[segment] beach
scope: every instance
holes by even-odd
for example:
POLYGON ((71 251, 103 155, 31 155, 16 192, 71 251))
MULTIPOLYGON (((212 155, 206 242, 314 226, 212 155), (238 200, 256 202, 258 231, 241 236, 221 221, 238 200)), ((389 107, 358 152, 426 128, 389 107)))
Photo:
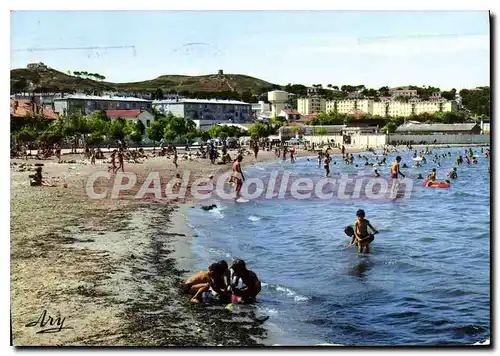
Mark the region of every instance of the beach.
MULTIPOLYGON (((258 343, 256 336, 265 332, 253 325, 251 319, 238 333, 238 323, 230 333, 227 329, 231 323, 220 323, 221 317, 207 319, 207 311, 189 303, 188 298, 180 294, 178 287, 191 270, 190 242, 191 232, 186 222, 185 211, 194 205, 189 200, 155 203, 147 200, 119 199, 92 200, 88 198, 85 187, 88 177, 98 171, 107 171, 107 162, 98 160, 95 166, 82 162, 82 155, 63 155, 63 160, 77 163, 57 163, 55 158, 42 161, 11 159, 11 286, 13 343, 17 346, 58 345, 128 346, 199 345, 250 345, 258 343), (64 318, 64 329, 55 333, 38 333, 40 326, 26 327, 31 322, 35 322, 45 310, 47 316, 64 318), (53 187, 30 187, 28 175, 33 173, 21 164, 43 163, 43 177, 56 185, 53 187)), ((159 171, 163 179, 168 180, 188 169, 195 178, 212 176, 230 169, 230 165, 212 165, 208 159, 197 159, 193 161, 179 161, 179 169, 175 169, 171 158, 157 157, 147 159, 141 164, 125 164, 125 171, 144 177, 154 171, 159 171)), ((251 156, 245 156, 243 166, 276 159, 274 152, 260 151, 257 161, 251 156)), ((309 153, 298 151, 298 156, 309 153)))

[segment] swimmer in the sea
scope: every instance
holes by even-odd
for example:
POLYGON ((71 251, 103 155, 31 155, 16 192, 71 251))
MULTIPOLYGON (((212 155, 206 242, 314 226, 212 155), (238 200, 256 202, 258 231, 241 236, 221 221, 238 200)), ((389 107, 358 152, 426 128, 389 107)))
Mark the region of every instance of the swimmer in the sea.
POLYGON ((455 167, 454 166, 453 170, 448 173, 448 177, 451 179, 456 179, 457 177, 457 168, 455 167))

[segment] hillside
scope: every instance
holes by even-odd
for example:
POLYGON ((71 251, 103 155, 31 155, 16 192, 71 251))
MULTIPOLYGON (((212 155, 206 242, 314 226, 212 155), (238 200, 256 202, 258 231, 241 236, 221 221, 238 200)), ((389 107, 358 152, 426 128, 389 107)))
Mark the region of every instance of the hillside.
POLYGON ((75 77, 50 68, 33 68, 11 69, 11 79, 10 83, 11 93, 32 91, 41 92, 69 92, 110 91, 147 93, 154 92, 159 88, 165 93, 172 92, 206 93, 227 92, 260 94, 272 88, 273 84, 260 79, 244 75, 232 74, 194 76, 172 75, 163 75, 155 79, 138 82, 126 83, 118 83, 104 82, 75 77))

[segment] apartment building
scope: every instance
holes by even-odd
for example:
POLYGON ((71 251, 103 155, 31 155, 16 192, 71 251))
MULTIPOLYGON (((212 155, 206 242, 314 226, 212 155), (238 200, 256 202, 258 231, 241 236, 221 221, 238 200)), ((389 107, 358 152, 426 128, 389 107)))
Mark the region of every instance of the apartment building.
POLYGON ((154 101, 152 106, 162 113, 171 113, 177 116, 193 119, 199 129, 207 129, 215 124, 228 123, 243 123, 251 121, 252 117, 252 105, 244 102, 231 100, 219 100, 213 99, 209 100, 201 99, 181 99, 177 100, 168 100, 154 101))
POLYGON ((400 102, 395 101, 393 102, 389 102, 387 111, 387 115, 388 117, 409 116, 413 114, 414 112, 414 104, 412 103, 400 102))
POLYGON ((373 111, 372 115, 377 116, 384 117, 388 117, 389 115, 389 106, 390 102, 388 101, 382 101, 378 102, 374 102, 373 105, 373 111))
POLYGON ((325 108, 327 112, 331 111, 346 114, 355 109, 359 110, 367 114, 372 114, 373 112, 374 101, 367 99, 363 99, 359 100, 334 100, 326 102, 325 108))
POLYGON ((74 94, 59 98, 54 98, 54 112, 60 115, 79 113, 86 115, 88 115, 96 111, 107 110, 135 110, 152 111, 152 101, 133 97, 103 96, 96 96, 80 94, 74 94))
POLYGON ((326 99, 319 97, 309 97, 305 98, 297 98, 297 111, 302 115, 309 115, 317 113, 326 111, 326 99))
POLYGON ((328 101, 326 104, 326 112, 331 111, 346 114, 353 110, 359 110, 367 114, 382 117, 388 117, 409 116, 413 114, 429 113, 431 114, 440 111, 446 112, 449 111, 455 111, 458 109, 458 105, 456 101, 436 100, 423 101, 415 99, 410 99, 409 102, 393 101, 381 101, 375 102, 374 100, 366 99, 362 99, 360 100, 340 100, 328 101))

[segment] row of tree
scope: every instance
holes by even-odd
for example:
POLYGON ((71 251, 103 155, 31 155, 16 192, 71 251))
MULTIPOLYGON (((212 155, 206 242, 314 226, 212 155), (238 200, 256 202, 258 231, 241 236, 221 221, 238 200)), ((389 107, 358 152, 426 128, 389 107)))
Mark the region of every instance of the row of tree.
POLYGON ((229 137, 238 137, 250 135, 256 137, 265 137, 276 132, 277 126, 259 123, 254 124, 249 128, 248 132, 236 126, 222 125, 213 125, 208 131, 198 130, 193 120, 187 119, 169 114, 165 116, 157 115, 147 128, 140 120, 133 121, 120 118, 111 120, 102 112, 95 112, 88 117, 78 114, 74 114, 52 121, 47 120, 37 115, 30 116, 24 120, 13 120, 11 124, 12 135, 20 142, 25 143, 55 144, 68 140, 72 141, 77 140, 82 141, 91 146, 99 146, 106 142, 111 143, 119 141, 129 141, 138 146, 147 138, 156 144, 162 141, 170 142, 189 141, 196 139, 207 140, 211 138, 225 139, 229 137))
MULTIPOLYGON (((105 76, 98 73, 92 73, 85 71, 73 71, 72 74, 74 76, 81 78, 97 80, 102 81, 106 79, 106 77, 105 76)), ((71 71, 69 71, 68 72, 71 76, 71 71)))
MULTIPOLYGON (((261 100, 267 101, 267 89, 256 94, 249 91, 245 91, 241 93, 234 91, 204 92, 192 92, 183 90, 178 92, 176 91, 169 91, 165 93, 167 94, 175 94, 183 97, 197 99, 212 99, 233 100, 237 100, 249 103, 257 102, 261 100)), ((164 92, 161 88, 157 88, 155 91, 150 93, 152 100, 162 100, 166 96, 164 92)))

